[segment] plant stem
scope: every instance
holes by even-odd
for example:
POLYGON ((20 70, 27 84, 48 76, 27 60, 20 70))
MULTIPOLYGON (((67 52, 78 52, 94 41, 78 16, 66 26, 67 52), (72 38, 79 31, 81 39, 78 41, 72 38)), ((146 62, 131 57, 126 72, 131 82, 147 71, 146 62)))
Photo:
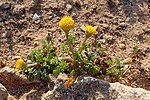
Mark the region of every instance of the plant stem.
POLYGON ((88 38, 87 36, 86 36, 82 44, 80 50, 79 48, 79 53, 81 53, 83 49, 82 48, 85 44, 85 43, 88 38))
POLYGON ((66 36, 66 38, 68 45, 73 57, 72 56, 74 63, 75 61, 75 60, 73 48, 72 44, 70 44, 69 39, 69 35, 68 37, 69 33, 67 32, 65 32, 66 36))

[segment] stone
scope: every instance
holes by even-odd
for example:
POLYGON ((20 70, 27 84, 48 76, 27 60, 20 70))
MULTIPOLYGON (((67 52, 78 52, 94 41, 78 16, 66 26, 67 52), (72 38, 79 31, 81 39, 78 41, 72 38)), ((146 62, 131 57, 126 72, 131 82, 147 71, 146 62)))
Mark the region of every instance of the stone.
POLYGON ((68 4, 66 5, 67 11, 70 11, 72 9, 72 5, 68 4))
POLYGON ((11 4, 6 2, 7 3, 2 4, 1 7, 2 10, 7 10, 11 9, 11 4))
POLYGON ((3 22, 3 18, 0 17, 0 22, 3 22))
POLYGON ((57 81, 64 81, 68 79, 68 76, 66 74, 62 73, 60 73, 57 78, 57 81))
POLYGON ((44 100, 79 100, 150 100, 149 98, 150 96, 150 91, 145 90, 141 88, 135 88, 121 84, 117 82, 115 83, 109 83, 106 81, 92 77, 79 76, 75 82, 70 88, 66 89, 65 89, 63 85, 64 83, 62 82, 56 83, 53 89, 54 90, 50 90, 46 93, 42 95, 41 99, 44 100))
POLYGON ((21 17, 21 16, 25 15, 25 6, 21 5, 15 5, 13 10, 13 14, 17 17, 21 17))
POLYGON ((7 100, 17 100, 14 96, 10 95, 9 94, 7 100))
POLYGON ((41 100, 39 94, 37 90, 30 90, 30 91, 24 94, 23 95, 19 100, 41 100))
POLYGON ((122 44, 119 44, 120 49, 125 50, 126 48, 125 44, 121 43, 122 44))
POLYGON ((1 68, 0 71, 0 83, 5 84, 5 86, 17 86, 27 84, 35 83, 39 83, 41 82, 37 80, 31 81, 29 81, 25 75, 20 72, 22 71, 13 68, 5 67, 3 68, 1 68))
POLYGON ((109 92, 110 100, 150 100, 149 96, 150 98, 150 91, 145 90, 141 88, 133 88, 129 86, 124 85, 117 82, 115 83, 110 83, 110 87, 109 92))
POLYGON ((83 25, 79 28, 84 32, 86 31, 86 30, 84 25, 83 25))
POLYGON ((0 100, 7 100, 8 95, 7 88, 6 90, 5 86, 3 86, 0 82, 0 100))
POLYGON ((51 91, 49 91, 42 96, 43 100, 60 100, 58 99, 65 100, 93 100, 95 98, 99 98, 99 100, 108 100, 109 96, 109 83, 106 81, 98 79, 91 77, 82 77, 82 76, 77 79, 78 81, 75 82, 71 87, 72 88, 65 89, 63 85, 63 82, 59 82, 59 83, 55 85, 54 89, 51 91))
POLYGON ((40 20, 40 16, 36 13, 34 14, 32 19, 36 21, 36 20, 40 20))
POLYGON ((16 56, 12 59, 17 60, 21 58, 21 56, 16 56))

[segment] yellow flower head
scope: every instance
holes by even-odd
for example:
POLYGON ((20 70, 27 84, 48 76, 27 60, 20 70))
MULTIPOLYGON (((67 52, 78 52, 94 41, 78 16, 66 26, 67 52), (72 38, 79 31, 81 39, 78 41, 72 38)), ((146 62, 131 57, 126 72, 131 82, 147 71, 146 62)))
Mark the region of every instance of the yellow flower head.
POLYGON ((59 25, 62 29, 64 31, 68 31, 73 28, 74 28, 74 19, 73 21, 72 17, 68 16, 63 17, 60 21, 59 24, 59 25))
POLYGON ((132 58, 130 57, 126 59, 123 61, 123 64, 132 64, 133 62, 132 58))
POLYGON ((21 58, 17 60, 16 63, 16 68, 18 69, 22 69, 23 64, 24 62, 22 58, 21 58))
POLYGON ((96 28, 95 28, 92 26, 88 26, 90 25, 86 26, 86 32, 90 34, 94 34, 95 36, 96 32, 96 28))

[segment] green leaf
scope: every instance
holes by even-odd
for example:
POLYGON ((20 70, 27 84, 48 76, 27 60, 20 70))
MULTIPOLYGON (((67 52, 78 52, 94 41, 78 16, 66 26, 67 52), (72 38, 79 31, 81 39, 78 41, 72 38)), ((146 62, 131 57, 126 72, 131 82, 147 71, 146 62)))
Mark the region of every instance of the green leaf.
POLYGON ((106 71, 106 72, 109 76, 112 72, 110 68, 107 68, 106 71))
POLYGON ((42 53, 40 49, 38 49, 36 53, 36 57, 35 55, 36 59, 36 62, 41 63, 43 62, 43 57, 42 53))
POLYGON ((59 61, 58 57, 53 57, 50 62, 50 64, 56 65, 60 62, 59 61))
POLYGON ((133 50, 134 53, 138 53, 139 49, 138 47, 134 47, 133 50))
POLYGON ((60 73, 60 70, 56 69, 52 71, 54 72, 53 73, 57 75, 60 73))
POLYGON ((69 53, 70 49, 69 49, 68 45, 67 45, 63 43, 61 46, 61 49, 62 53, 69 53))
POLYGON ((106 51, 108 49, 106 48, 101 48, 100 50, 96 50, 98 51, 96 52, 100 54, 106 51))
POLYGON ((74 43, 75 39, 75 35, 73 34, 69 34, 69 41, 72 45, 74 43))
POLYGON ((99 68, 100 67, 96 65, 91 67, 90 66, 90 71, 93 75, 97 74, 99 68))
POLYGON ((98 58, 100 57, 95 54, 93 54, 91 60, 93 60, 98 58))
POLYGON ((60 72, 64 72, 66 68, 68 65, 69 64, 65 62, 67 61, 62 60, 61 63, 60 61, 58 65, 53 71, 54 74, 59 74, 60 72))
POLYGON ((83 60, 82 56, 79 52, 75 52, 74 55, 76 61, 79 62, 83 62, 83 60))
POLYGON ((48 48, 48 44, 46 40, 42 40, 41 42, 43 46, 43 48, 48 48))
POLYGON ((92 57, 91 53, 87 50, 86 49, 85 54, 87 57, 89 61, 93 58, 92 57))
POLYGON ((81 50, 85 50, 90 47, 89 46, 85 41, 85 44, 83 46, 80 44, 79 43, 79 47, 81 50))
POLYGON ((42 70, 44 71, 40 71, 41 76, 41 80, 47 81, 48 79, 49 81, 49 74, 45 71, 47 70, 42 70))
POLYGON ((116 58, 115 61, 116 65, 119 66, 120 66, 121 62, 119 58, 116 58))
POLYGON ((104 62, 111 66, 112 65, 114 64, 114 61, 112 60, 105 60, 104 62))
POLYGON ((71 74, 75 74, 75 70, 71 70, 71 74))

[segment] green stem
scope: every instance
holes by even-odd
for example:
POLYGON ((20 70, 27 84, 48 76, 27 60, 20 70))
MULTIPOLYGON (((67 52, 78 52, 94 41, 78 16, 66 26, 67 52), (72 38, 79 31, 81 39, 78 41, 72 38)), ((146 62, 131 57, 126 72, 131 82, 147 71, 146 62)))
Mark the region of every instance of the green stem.
POLYGON ((66 38, 68 45, 73 57, 72 57, 75 62, 75 60, 74 53, 72 44, 70 44, 69 39, 69 35, 68 37, 69 33, 70 32, 65 32, 66 36, 66 38))
POLYGON ((83 51, 82 47, 86 44, 85 43, 88 38, 87 36, 86 36, 82 44, 80 50, 79 48, 79 53, 82 53, 82 49, 83 51))

